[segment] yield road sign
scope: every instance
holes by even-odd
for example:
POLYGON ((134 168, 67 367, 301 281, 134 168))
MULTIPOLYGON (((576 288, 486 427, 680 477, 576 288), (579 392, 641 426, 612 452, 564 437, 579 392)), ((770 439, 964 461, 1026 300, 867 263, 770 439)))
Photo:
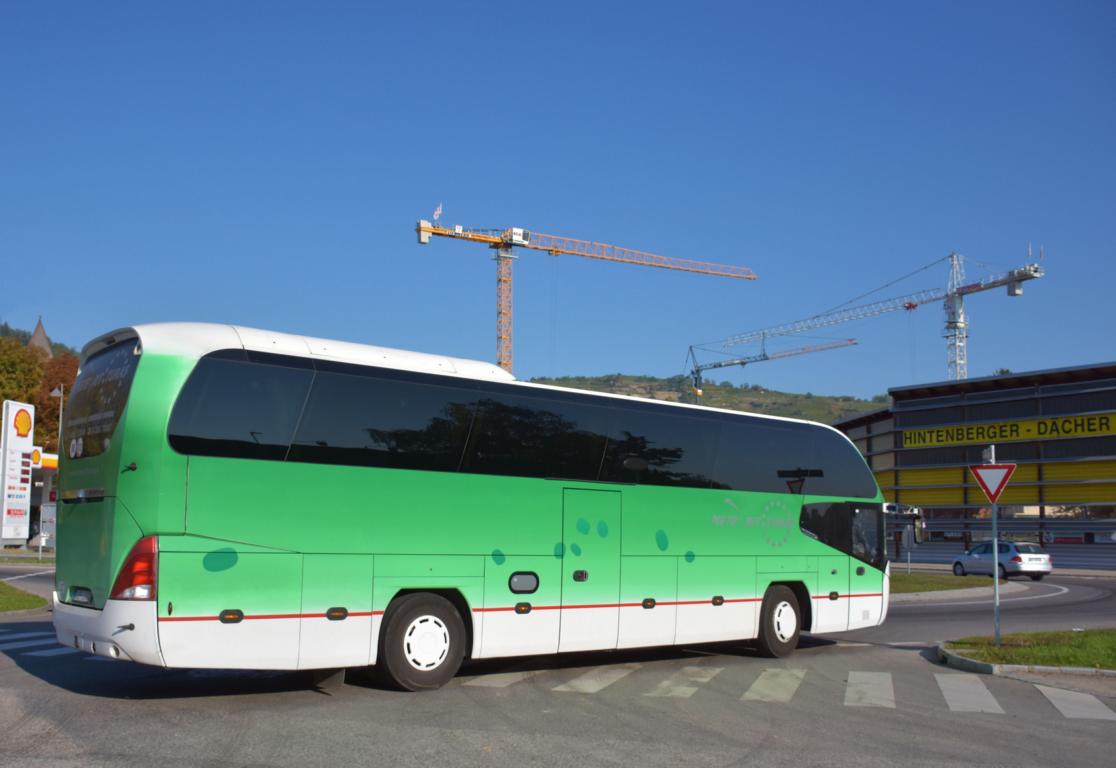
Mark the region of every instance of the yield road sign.
POLYGON ((970 465, 970 469, 982 490, 991 503, 995 504, 1005 488, 1016 468, 1017 464, 985 464, 983 465, 970 465))

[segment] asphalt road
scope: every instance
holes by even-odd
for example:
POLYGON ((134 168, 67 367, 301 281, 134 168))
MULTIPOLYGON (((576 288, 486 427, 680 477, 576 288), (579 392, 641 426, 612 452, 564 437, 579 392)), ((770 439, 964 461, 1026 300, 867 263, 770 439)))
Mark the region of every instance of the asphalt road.
MULTIPOLYGON (((1079 694, 1051 685, 953 672, 935 664, 930 641, 989 629, 988 602, 968 599, 961 605, 893 605, 885 626, 830 638, 808 638, 791 658, 772 662, 737 644, 482 662, 467 666, 449 687, 433 693, 407 694, 381 689, 365 675, 350 675, 348 684, 317 687, 306 674, 169 671, 91 658, 54 644, 46 616, 26 616, 0 623, 0 765, 97 766, 515 765, 719 766, 781 763, 808 766, 962 765, 1095 766, 1109 763, 1116 726, 1116 696, 1079 694)), ((1004 600, 1005 629, 1116 623, 1116 579, 1053 579, 1004 600)), ((40 576, 21 581, 49 584, 52 577, 40 576)))

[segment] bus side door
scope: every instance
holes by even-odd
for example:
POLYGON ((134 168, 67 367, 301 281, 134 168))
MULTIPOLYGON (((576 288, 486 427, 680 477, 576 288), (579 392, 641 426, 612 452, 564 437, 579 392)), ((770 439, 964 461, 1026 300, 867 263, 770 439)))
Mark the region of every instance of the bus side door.
POLYGON ((849 611, 850 557, 846 555, 834 555, 818 557, 818 589, 813 600, 813 621, 810 629, 812 634, 846 631, 848 627, 849 611))
POLYGON ((621 492, 573 489, 563 489, 563 544, 560 635, 559 652, 616 648, 618 639, 620 575, 621 492))

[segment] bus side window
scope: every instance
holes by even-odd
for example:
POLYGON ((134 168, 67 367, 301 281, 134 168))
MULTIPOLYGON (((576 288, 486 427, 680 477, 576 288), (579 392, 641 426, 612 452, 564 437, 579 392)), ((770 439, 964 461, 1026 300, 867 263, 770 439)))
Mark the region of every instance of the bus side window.
POLYGON ((838 432, 822 427, 813 427, 813 448, 809 466, 822 469, 821 475, 812 475, 806 481, 803 493, 819 496, 831 496, 872 499, 877 496, 877 487, 874 476, 860 453, 848 439, 838 432))
POLYGON ((779 474, 794 468, 806 467, 810 458, 810 425, 743 417, 727 420, 722 426, 713 478, 713 487, 771 493, 791 493, 797 490, 779 474))
POLYGON ((668 412, 666 408, 644 408, 638 405, 625 403, 618 409, 600 476, 601 481, 626 482, 654 485, 707 488, 711 487, 720 426, 716 420, 678 415, 668 412))
POLYGON ((476 394, 470 388, 415 381, 409 376, 386 373, 350 373, 337 365, 338 370, 319 370, 288 459, 302 462, 457 472, 476 407, 476 394))
POLYGON ((168 438, 173 449, 187 454, 259 459, 283 460, 286 455, 314 373, 311 363, 296 358, 284 359, 284 364, 267 364, 234 359, 231 355, 218 354, 202 358, 185 384, 173 409, 168 429, 168 438))
POLYGON ((607 427, 610 416, 608 409, 586 402, 582 398, 548 393, 544 395, 520 394, 490 385, 481 385, 481 401, 462 471, 482 474, 548 477, 595 481, 606 443, 607 427))

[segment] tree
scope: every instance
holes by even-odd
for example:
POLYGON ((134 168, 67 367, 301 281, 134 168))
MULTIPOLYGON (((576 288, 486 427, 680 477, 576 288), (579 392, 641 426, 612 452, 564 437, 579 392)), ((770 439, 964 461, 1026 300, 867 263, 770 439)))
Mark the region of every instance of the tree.
POLYGON ((49 452, 56 452, 59 422, 60 399, 50 394, 58 387, 62 385, 67 400, 72 391, 79 364, 78 358, 70 354, 63 354, 50 359, 44 364, 39 386, 32 401, 36 408, 36 442, 49 452))
POLYGON ((39 354, 23 345, 16 337, 9 336, 0 338, 0 400, 10 399, 30 403, 37 390, 42 372, 43 361, 39 354))
POLYGON ((999 376, 1006 375, 1010 375, 1014 372, 1009 369, 1005 368, 1000 368, 995 370, 993 375, 999 376))

